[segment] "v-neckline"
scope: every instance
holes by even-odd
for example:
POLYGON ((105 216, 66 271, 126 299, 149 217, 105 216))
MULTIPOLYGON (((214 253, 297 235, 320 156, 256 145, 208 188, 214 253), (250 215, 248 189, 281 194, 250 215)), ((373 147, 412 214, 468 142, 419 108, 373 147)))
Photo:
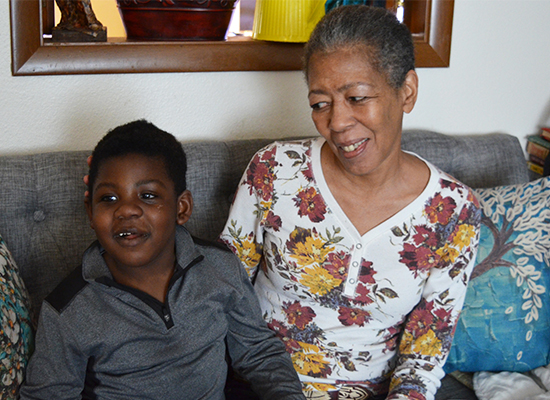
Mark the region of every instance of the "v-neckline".
POLYGON ((326 141, 322 136, 312 142, 311 157, 312 173, 319 190, 320 194, 328 207, 337 217, 342 223, 344 228, 357 239, 360 239, 364 244, 397 225, 401 225, 403 221, 403 215, 410 215, 421 207, 429 194, 435 192, 438 179, 438 174, 433 165, 414 153, 407 152, 424 162, 429 167, 430 175, 428 182, 423 190, 413 201, 396 213, 384 221, 369 230, 365 234, 361 235, 334 197, 326 181, 321 162, 321 149, 326 141))

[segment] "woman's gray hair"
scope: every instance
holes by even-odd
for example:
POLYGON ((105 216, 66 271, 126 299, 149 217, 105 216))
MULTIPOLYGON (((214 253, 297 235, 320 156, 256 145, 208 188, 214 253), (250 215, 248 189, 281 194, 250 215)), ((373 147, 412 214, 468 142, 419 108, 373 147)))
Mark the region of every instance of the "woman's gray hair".
POLYGON ((383 8, 360 5, 338 6, 322 18, 313 31, 309 40, 305 47, 304 62, 304 72, 307 82, 308 78, 311 57, 317 53, 327 53, 342 49, 347 49, 355 47, 364 48, 369 58, 370 65, 376 70, 386 76, 388 84, 396 90, 402 86, 409 71, 415 69, 414 43, 410 32, 406 25, 400 23, 392 12, 383 8))

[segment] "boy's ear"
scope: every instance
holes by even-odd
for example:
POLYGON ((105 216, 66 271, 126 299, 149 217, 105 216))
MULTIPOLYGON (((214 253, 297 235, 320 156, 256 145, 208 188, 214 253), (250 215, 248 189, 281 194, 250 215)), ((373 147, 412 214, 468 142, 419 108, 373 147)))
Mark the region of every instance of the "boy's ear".
POLYGON ((88 196, 85 196, 84 204, 90 223, 91 228, 94 229, 94 227, 92 221, 92 210, 91 199, 89 198, 89 194, 88 196))
POLYGON ((178 225, 184 225, 188 221, 191 216, 193 207, 193 199, 190 191, 186 190, 178 197, 177 206, 177 212, 176 221, 178 225))

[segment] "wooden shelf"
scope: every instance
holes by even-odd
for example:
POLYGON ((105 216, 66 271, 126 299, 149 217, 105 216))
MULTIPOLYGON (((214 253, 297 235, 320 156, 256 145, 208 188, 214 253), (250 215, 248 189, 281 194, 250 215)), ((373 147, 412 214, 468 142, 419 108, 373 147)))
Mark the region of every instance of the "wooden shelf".
MULTIPOLYGON (((42 15, 40 7, 40 0, 10 0, 12 59, 12 75, 89 74, 114 73, 197 72, 222 71, 266 71, 301 70, 302 44, 259 41, 243 37, 234 37, 226 41, 214 42, 134 42, 123 40, 111 40, 106 43, 53 43, 42 38, 42 15)), ((427 2, 426 12, 427 20, 424 33, 414 35, 417 55, 417 67, 445 67, 449 65, 452 22, 454 0, 419 0, 427 2)))

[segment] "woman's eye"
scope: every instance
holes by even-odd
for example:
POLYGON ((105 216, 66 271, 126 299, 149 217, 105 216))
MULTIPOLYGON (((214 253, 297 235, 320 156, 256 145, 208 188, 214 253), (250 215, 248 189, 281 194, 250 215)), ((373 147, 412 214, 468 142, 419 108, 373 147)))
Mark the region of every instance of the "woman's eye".
POLYGON ((318 102, 316 103, 310 105, 310 106, 314 111, 316 110, 320 110, 327 106, 328 103, 326 102, 318 102))
POLYGON ((365 96, 352 96, 348 99, 353 103, 359 103, 367 99, 367 97, 365 96))

